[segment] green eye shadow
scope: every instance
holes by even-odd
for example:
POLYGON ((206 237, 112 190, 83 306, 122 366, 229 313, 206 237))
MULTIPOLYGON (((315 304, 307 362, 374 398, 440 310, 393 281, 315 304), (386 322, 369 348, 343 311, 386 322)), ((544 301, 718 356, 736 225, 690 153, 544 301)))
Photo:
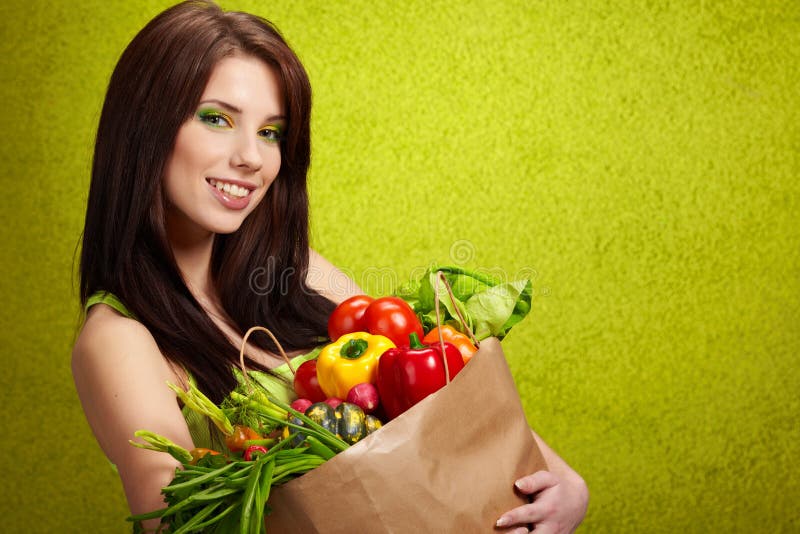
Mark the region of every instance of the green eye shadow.
POLYGON ((284 132, 284 128, 279 125, 272 125, 263 128, 259 130, 259 134, 264 140, 268 142, 275 143, 280 142, 283 138, 284 132))
POLYGON ((224 113, 212 108, 205 108, 197 111, 196 116, 200 121, 212 127, 225 129, 233 127, 233 120, 224 113))

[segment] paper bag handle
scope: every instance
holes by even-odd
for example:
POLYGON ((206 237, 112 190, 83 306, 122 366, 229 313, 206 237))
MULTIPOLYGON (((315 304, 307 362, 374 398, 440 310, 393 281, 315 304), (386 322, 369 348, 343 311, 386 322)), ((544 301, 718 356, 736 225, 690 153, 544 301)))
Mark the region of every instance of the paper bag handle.
MULTIPOLYGON (((463 315, 459 307, 455 303, 456 299, 453 293, 452 288, 442 271, 437 271, 437 276, 443 283, 451 299, 454 308, 459 319, 464 326, 467 334, 477 349, 481 345, 471 330, 467 325, 463 315)), ((438 302, 438 282, 435 291, 435 296, 438 302)), ((437 326, 441 327, 440 321, 437 314, 437 326)))
POLYGON ((248 329, 243 338, 240 350, 239 360, 244 379, 249 389, 252 390, 252 385, 250 382, 244 360, 244 351, 248 337, 255 331, 262 331, 268 334, 277 347, 282 357, 285 361, 293 376, 295 371, 290 360, 286 354, 280 343, 269 329, 261 326, 254 326, 248 329))
POLYGON ((440 311, 440 307, 439 286, 438 281, 442 281, 451 299, 451 302, 462 324, 464 325, 468 335, 474 343, 476 347, 479 347, 479 343, 470 329, 466 326, 466 322, 459 308, 455 302, 455 298, 450 285, 442 271, 437 271, 437 282, 434 287, 434 295, 436 320, 438 329, 437 330, 445 372, 446 384, 450 384, 450 377, 449 368, 447 360, 442 332, 442 325, 440 311))

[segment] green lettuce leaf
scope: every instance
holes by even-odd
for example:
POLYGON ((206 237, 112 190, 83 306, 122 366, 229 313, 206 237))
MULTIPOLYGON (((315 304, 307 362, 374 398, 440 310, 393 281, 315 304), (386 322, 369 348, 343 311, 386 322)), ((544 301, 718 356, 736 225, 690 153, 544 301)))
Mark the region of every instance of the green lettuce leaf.
POLYGON ((439 293, 441 320, 442 324, 449 324, 462 331, 471 330, 479 340, 492 336, 502 339, 510 329, 526 316, 530 310, 532 294, 532 285, 529 279, 522 279, 509 282, 504 282, 493 276, 459 267, 434 265, 420 277, 401 286, 396 294, 410 304, 419 317, 426 332, 436 326, 435 301, 435 287, 439 293), (437 276, 437 271, 441 271, 451 287, 454 299, 449 295, 443 283, 437 276), (456 309, 460 310, 466 324, 459 319, 456 309))
POLYGON ((520 280, 512 282, 500 284, 476 293, 469 298, 465 305, 468 312, 473 321, 474 327, 473 333, 480 340, 492 336, 503 338, 508 330, 522 318, 521 316, 514 317, 514 311, 523 292, 530 284, 530 280, 520 280))

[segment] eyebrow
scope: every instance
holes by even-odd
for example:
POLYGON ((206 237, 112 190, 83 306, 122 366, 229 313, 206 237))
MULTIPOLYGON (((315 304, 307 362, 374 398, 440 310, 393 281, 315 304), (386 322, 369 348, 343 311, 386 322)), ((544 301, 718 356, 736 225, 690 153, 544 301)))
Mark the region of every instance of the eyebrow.
MULTIPOLYGON (((234 105, 218 99, 208 99, 200 102, 199 105, 208 104, 215 104, 223 108, 228 112, 241 114, 242 110, 234 105)), ((286 117, 283 115, 274 115, 266 118, 266 122, 271 122, 281 120, 285 121, 286 117)))

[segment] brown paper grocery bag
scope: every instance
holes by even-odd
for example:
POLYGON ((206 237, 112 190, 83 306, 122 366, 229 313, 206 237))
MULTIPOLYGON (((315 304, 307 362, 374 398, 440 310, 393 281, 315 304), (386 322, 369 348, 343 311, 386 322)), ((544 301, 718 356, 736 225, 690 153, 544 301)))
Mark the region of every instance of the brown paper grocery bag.
POLYGON ((368 437, 314 470, 284 485, 274 488, 268 502, 272 510, 266 521, 267 533, 390 533, 491 532, 500 514, 529 501, 527 497, 513 491, 513 483, 517 478, 547 468, 529 428, 509 369, 498 339, 490 338, 482 342, 479 350, 450 384, 424 400, 368 437))

